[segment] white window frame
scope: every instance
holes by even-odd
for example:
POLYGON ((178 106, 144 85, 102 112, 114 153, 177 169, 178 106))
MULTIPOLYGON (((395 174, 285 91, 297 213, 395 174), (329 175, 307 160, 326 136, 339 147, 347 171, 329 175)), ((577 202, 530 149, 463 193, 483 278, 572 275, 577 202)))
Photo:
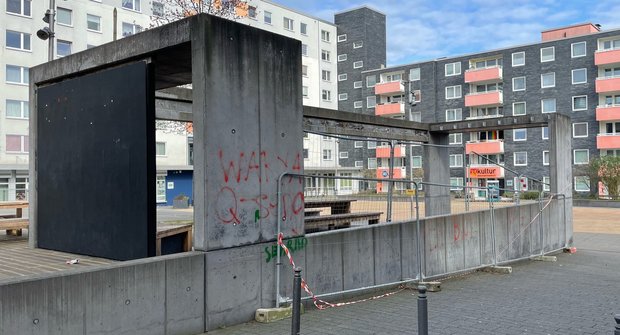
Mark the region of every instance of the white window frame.
POLYGON ((462 144, 463 133, 450 133, 449 136, 449 145, 453 145, 462 144))
POLYGON ((8 150, 8 146, 6 146, 6 141, 5 144, 5 151, 6 153, 15 154, 27 154, 29 153, 29 149, 26 143, 25 139, 28 138, 29 140, 29 135, 10 134, 6 133, 8 134, 5 134, 5 141, 8 136, 11 136, 20 137, 20 150, 18 151, 10 151, 8 150))
POLYGON ((459 191, 463 189, 463 177, 451 177, 450 180, 450 190, 453 191, 459 191), (452 182, 454 181, 455 183, 452 182))
POLYGON ((460 75, 461 73, 461 62, 455 62, 451 63, 446 63, 444 66, 444 73, 446 77, 460 75), (458 66, 458 70, 457 72, 457 68, 458 66), (451 71, 448 70, 451 69, 451 71))
POLYGON ((167 147, 166 142, 161 141, 157 141, 156 144, 156 148, 155 153, 157 157, 166 157, 167 155, 167 147), (160 146, 163 145, 163 154, 159 154, 157 148, 159 146, 160 146))
POLYGON ((32 52, 32 35, 27 33, 18 31, 12 30, 7 29, 5 34, 5 45, 7 49, 12 50, 30 52, 32 52), (19 34, 19 37, 20 43, 19 47, 13 47, 8 45, 8 36, 6 36, 10 33, 19 34), (25 48, 26 42, 26 36, 27 36, 29 48, 27 49, 25 48))
POLYGON ((354 141, 354 148, 363 148, 363 146, 364 142, 362 141, 354 141))
POLYGON ((333 159, 332 150, 330 149, 323 149, 322 155, 322 159, 326 161, 332 161, 333 159))
POLYGON ((461 85, 456 85, 452 86, 446 86, 445 89, 445 98, 446 100, 451 99, 457 99, 462 97, 462 89, 461 85), (453 89, 454 91, 454 96, 448 97, 448 93, 449 89, 453 89), (457 97, 456 93, 458 87, 458 95, 457 97))
POLYGON ((363 66, 363 61, 355 61, 357 62, 353 62, 353 68, 355 69, 362 68, 363 66))
POLYGON ((303 56, 308 57, 308 45, 302 43, 302 49, 301 47, 302 55, 303 56))
POLYGON ((572 102, 572 110, 575 111, 583 111, 588 109, 588 99, 587 95, 582 95, 578 96, 573 96, 571 100, 572 102), (575 108, 575 102, 576 98, 585 98, 585 108, 578 108, 580 109, 575 108))
POLYGON ((283 17, 283 28, 288 31, 294 31, 294 20, 286 17, 283 17))
POLYGON ((527 141, 527 128, 521 128, 519 129, 513 129, 513 141, 516 142, 522 142, 527 141), (516 134, 522 132, 523 132, 525 136, 524 137, 523 139, 517 139, 517 138, 516 134))
POLYGON ((353 108, 363 108, 363 101, 355 101, 353 106, 355 107, 353 108))
POLYGON ((586 41, 583 41, 579 42, 571 43, 571 58, 575 58, 584 57, 587 55, 587 43, 586 41), (575 46, 580 44, 583 44, 584 46, 584 53, 580 55, 575 55, 574 49, 575 51, 575 46))
POLYGON ((549 192, 550 190, 550 177, 546 176, 543 176, 542 180, 543 184, 543 191, 549 192))
POLYGON ((363 168, 363 161, 355 161, 355 167, 359 167, 363 168))
POLYGON ((367 108, 375 108, 376 104, 376 96, 368 96, 366 99, 366 104, 367 108), (373 103, 370 103, 370 101, 373 101, 373 103))
POLYGON ((25 5, 26 2, 23 0, 19 0, 20 2, 20 8, 19 12, 12 12, 8 11, 8 1, 5 1, 5 5, 6 13, 13 15, 31 18, 32 16, 32 1, 28 1, 28 2, 30 6, 27 10, 31 13, 27 15, 25 14, 26 10, 25 5))
POLYGON ((307 24, 303 22, 300 22, 300 33, 305 36, 307 36, 307 24))
POLYGON ((321 41, 328 43, 330 43, 331 39, 330 32, 326 30, 321 30, 321 41))
POLYGON ((543 140, 548 140, 549 138, 549 129, 548 127, 541 127, 541 136, 543 140), (547 129, 547 137, 545 137, 545 128, 547 129))
POLYGON ((29 119, 29 102, 27 101, 10 99, 6 99, 5 104, 5 117, 8 119, 18 119, 25 120, 29 119), (17 116, 8 115, 9 107, 9 103, 18 104, 19 104, 19 110, 20 108, 19 114, 21 115, 17 116))
POLYGON ((454 168, 463 167, 463 155, 461 154, 451 154, 449 160, 449 166, 450 168, 454 168), (454 163, 453 161, 454 159, 454 163))
POLYGON ((541 99, 541 113, 553 113, 557 112, 557 100, 554 98, 549 98, 547 99, 541 99), (554 110, 552 111, 545 111, 544 108, 544 101, 546 100, 553 100, 554 102, 554 110))
POLYGON ((555 59, 555 47, 553 46, 549 47, 546 47, 540 48, 540 61, 541 63, 554 61, 555 59), (552 58, 550 59, 544 60, 543 57, 543 50, 548 50, 548 49, 552 50, 552 58))
POLYGON ((367 161, 367 165, 369 169, 376 169, 377 167, 377 158, 372 157, 374 158, 368 158, 367 161))
POLYGON ((339 54, 337 57, 337 61, 339 62, 346 61, 347 59, 347 54, 339 54))
POLYGON ((60 58, 61 57, 63 57, 71 55, 73 52, 73 43, 70 41, 56 39, 56 56, 60 58), (69 53, 67 54, 62 54, 64 55, 59 54, 59 49, 60 51, 59 44, 63 44, 68 46, 69 48, 69 53))
POLYGON ((128 10, 136 12, 141 12, 141 0, 122 0, 121 3, 122 8, 128 10), (131 7, 129 7, 125 6, 125 4, 129 4, 127 3, 131 4, 131 7))
POLYGON ((512 63, 512 67, 524 66, 525 64, 525 51, 520 51, 522 52, 518 52, 512 53, 511 57, 512 63), (522 54, 523 56, 523 63, 521 64, 515 64, 515 55, 519 55, 517 54, 522 54))
POLYGON ((571 70, 571 82, 573 85, 587 83, 587 68, 578 68, 580 69, 575 69, 571 70), (575 81, 575 72, 577 71, 584 71, 585 75, 584 76, 584 81, 578 82, 575 81))
POLYGON ((363 86, 363 82, 361 81, 354 81, 353 88, 355 89, 362 88, 363 86))
POLYGON ((419 68, 413 68, 409 70, 409 80, 412 81, 416 81, 420 80, 421 74, 421 69, 419 68))
POLYGON ((309 98, 309 87, 307 86, 302 86, 302 94, 303 98, 309 98))
POLYGON ((304 77, 308 77, 308 65, 302 65, 302 76, 304 77))
POLYGON ((26 67, 15 65, 10 64, 6 64, 5 67, 5 81, 7 84, 22 85, 29 85, 29 69, 26 67), (20 72, 20 81, 18 82, 9 81, 8 78, 8 69, 9 67, 13 67, 18 69, 20 72))
POLYGON ((55 16, 57 24, 62 26, 73 27, 73 10, 67 8, 57 7, 55 16), (69 23, 61 22, 59 13, 64 11, 69 14, 69 23))
POLYGON ((541 74, 541 88, 551 88, 555 87, 556 83, 555 76, 555 72, 548 72, 550 73, 545 73, 541 74), (548 75, 552 75, 553 83, 554 84, 550 85, 545 86, 544 83, 544 77, 548 75))
POLYGON ((589 192, 590 190, 591 185, 589 185, 590 183, 589 177, 587 176, 575 176, 574 179, 574 190, 577 192, 589 192), (582 183, 590 186, 586 189, 577 189, 578 185, 582 184, 582 183), (578 179, 580 179, 582 180, 578 182, 578 179))
POLYGON ((377 82, 376 81, 376 75, 368 75, 370 76, 366 76, 366 87, 369 88, 373 87, 375 86, 377 82), (374 79, 374 84, 370 85, 369 83, 369 79, 372 78, 374 79))
POLYGON ((526 76, 519 76, 521 77, 516 77, 512 78, 512 89, 514 92, 519 91, 525 91, 526 89, 526 76), (521 89, 516 89, 515 86, 516 88, 515 81, 518 79, 523 79, 523 88, 521 89))
POLYGON ((355 49, 362 48, 363 46, 363 41, 356 41, 358 42, 353 42, 353 49, 355 49))
POLYGON ((513 157, 513 165, 516 166, 527 166, 528 164, 528 157, 527 152, 514 152, 513 157), (523 154, 524 154, 525 159, 525 163, 521 163, 517 164, 517 156, 523 154))
POLYGON ((376 149, 377 145, 377 142, 375 141, 368 141, 367 144, 367 149, 376 149))
POLYGON ((342 159, 346 159, 350 156, 348 156, 348 152, 344 151, 340 152, 339 153, 339 158, 342 159))
POLYGON ((574 149, 573 152, 573 164, 576 165, 587 165, 589 162, 589 149, 574 149), (578 152, 585 152, 586 154, 586 158, 585 162, 577 162, 576 157, 576 153, 578 152))
POLYGON ((411 165, 412 169, 416 169, 423 168, 423 157, 421 156, 411 156, 411 165), (419 161, 419 164, 418 164, 414 162, 419 161))
POLYGON ((347 34, 342 34, 337 36, 337 42, 343 42, 347 41, 347 34))
POLYGON ((321 52, 321 60, 325 62, 331 62, 331 60, 330 51, 322 49, 321 52))
POLYGON ((447 109, 446 111, 445 118, 446 122, 461 121, 462 119, 462 108, 456 108, 452 109, 447 109), (454 116, 454 118, 449 117, 449 115, 452 113, 454 116))
POLYGON ((322 81, 329 82, 331 82, 331 71, 322 69, 321 72, 322 81))
POLYGON ((512 115, 515 116, 527 115, 527 103, 524 101, 520 102, 514 102, 512 105, 512 115), (515 113, 516 109, 515 110, 515 105, 522 105, 524 106, 522 114, 517 114, 515 113))
POLYGON ((344 101, 348 100, 348 93, 339 93, 338 96, 338 100, 340 101, 344 101))
POLYGON ((268 11, 264 11, 263 20, 264 23, 267 24, 272 25, 272 12, 268 11))
POLYGON ((101 33, 102 32, 101 21, 101 16, 96 15, 92 14, 87 14, 87 30, 93 32, 101 33), (88 19, 92 18, 90 17, 98 19, 97 26, 98 24, 98 29, 92 29, 88 27, 89 22, 92 22, 88 19))
POLYGON ((322 92, 321 97, 323 101, 331 101, 331 91, 329 90, 322 90, 322 92))
POLYGON ((544 166, 546 166, 550 165, 550 151, 546 150, 542 151, 542 165, 544 166), (546 156, 546 160, 545 158, 546 156))
POLYGON ((343 73, 345 74, 339 74, 338 77, 338 81, 346 81, 348 77, 347 73, 343 73))
POLYGON ((588 122, 576 122, 572 124, 572 132, 573 138, 587 138, 589 135, 588 122), (585 125, 585 131, 586 129, 585 135, 580 135, 578 137, 575 133, 575 128, 578 124, 580 126, 585 125))

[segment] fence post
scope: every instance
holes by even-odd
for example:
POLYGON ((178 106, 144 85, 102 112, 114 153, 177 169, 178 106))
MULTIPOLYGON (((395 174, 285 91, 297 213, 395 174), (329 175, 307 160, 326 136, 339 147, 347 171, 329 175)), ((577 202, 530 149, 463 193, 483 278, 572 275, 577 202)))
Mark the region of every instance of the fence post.
POLYGON ((301 293, 301 274, 302 268, 298 267, 294 269, 293 297, 292 308, 292 322, 291 335, 300 335, 300 315, 301 293))
MULTIPOLYGON (((391 180, 388 184, 387 208, 386 221, 391 223, 392 213, 392 200, 394 184, 391 180)), ((390 180, 394 178, 394 158, 395 142, 396 141, 392 140, 389 142, 390 150, 389 175, 390 180)))
POLYGON ((418 299, 417 303, 418 311, 418 335, 428 335, 428 325, 427 294, 426 296, 427 288, 423 284, 418 287, 418 299))
POLYGON ((424 279, 422 267, 422 250, 421 243, 423 239, 421 237, 421 231, 419 213, 419 200, 418 191, 419 191, 417 183, 413 182, 415 187, 415 193, 416 215, 416 233, 417 239, 416 243, 417 247, 418 279, 419 282, 423 281, 424 279))
POLYGON ((539 194, 539 216, 540 234, 541 252, 540 256, 544 256, 544 252, 545 248, 544 243, 544 237, 543 216, 543 207, 542 194, 543 193, 539 194))
POLYGON ((490 191, 490 187, 487 186, 487 197, 488 199, 491 218, 491 228, 492 242, 493 262, 493 266, 497 266, 497 257, 496 242, 495 221, 494 208, 492 200, 491 202, 490 191))
POLYGON ((620 335, 620 314, 616 314, 614 318, 616 323, 615 328, 615 330, 614 335, 620 335))
POLYGON ((461 141, 463 142, 463 164, 464 170, 463 183, 463 187, 465 203, 465 211, 468 212, 470 208, 469 199, 467 189, 466 187, 468 183, 467 182, 468 169, 467 160, 466 144, 465 141, 461 141))

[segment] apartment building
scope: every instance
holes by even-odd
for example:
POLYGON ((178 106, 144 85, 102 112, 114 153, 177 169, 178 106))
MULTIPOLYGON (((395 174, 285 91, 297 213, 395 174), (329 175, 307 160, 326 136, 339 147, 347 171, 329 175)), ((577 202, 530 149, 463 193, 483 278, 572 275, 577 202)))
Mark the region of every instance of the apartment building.
MULTIPOLYGON (((573 134, 572 142, 573 156, 574 192, 588 192, 597 185, 590 185, 585 168, 591 158, 600 155, 618 155, 620 147, 620 85, 620 30, 601 30, 599 26, 588 23, 544 31, 540 42, 460 56, 443 58, 386 68, 369 69, 362 72, 363 88, 349 93, 349 98, 358 101, 356 107, 341 103, 341 109, 374 115, 426 122, 443 122, 546 113, 561 113, 571 117, 573 134)), ((548 131, 546 127, 504 131, 498 130, 450 135, 450 153, 451 183, 456 190, 462 184, 466 173, 473 186, 497 185, 502 188, 518 188, 526 190, 534 186, 525 176, 545 181, 549 180, 548 131), (505 169, 491 162, 503 164, 505 169)), ((397 152, 395 177, 408 178, 422 168, 422 151, 420 147, 402 147, 397 152)), ((387 164, 385 153, 375 150, 378 178, 386 174, 378 172, 387 164)), ((369 154, 368 168, 374 168, 372 151, 365 153, 365 147, 350 156, 369 154)), ((348 69, 342 68, 339 73, 346 73, 348 69)), ((482 198, 486 194, 474 194, 482 198)))

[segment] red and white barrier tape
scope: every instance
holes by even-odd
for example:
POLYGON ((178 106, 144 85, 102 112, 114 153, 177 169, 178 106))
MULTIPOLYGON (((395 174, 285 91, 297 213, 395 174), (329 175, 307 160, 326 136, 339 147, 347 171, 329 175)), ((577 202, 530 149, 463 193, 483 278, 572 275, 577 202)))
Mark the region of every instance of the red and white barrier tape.
MULTIPOLYGON (((324 300, 318 298, 311 290, 306 282, 304 278, 301 279, 301 285, 303 289, 312 299, 315 306, 320 310, 324 310, 329 308, 346 306, 363 302, 377 299, 382 298, 393 295, 402 291, 406 288, 402 287, 396 291, 390 292, 380 295, 368 298, 349 302, 331 303, 324 300)), ((291 253, 283 241, 284 235, 280 232, 278 235, 278 244, 284 251, 289 260, 290 266, 291 264, 293 271, 296 267, 296 266, 292 257, 291 253)))

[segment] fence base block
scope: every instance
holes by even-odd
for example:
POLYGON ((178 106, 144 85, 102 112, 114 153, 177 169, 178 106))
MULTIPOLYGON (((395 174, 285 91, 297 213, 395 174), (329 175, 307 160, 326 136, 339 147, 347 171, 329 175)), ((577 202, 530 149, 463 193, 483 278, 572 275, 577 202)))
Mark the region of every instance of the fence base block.
POLYGON ((406 285, 412 289, 417 290, 418 286, 422 285, 427 287, 427 292, 440 292, 441 290, 441 282, 436 281, 432 281, 430 282, 417 282, 413 284, 408 285, 406 285))
MULTIPOLYGON (((292 304, 287 307, 275 308, 263 308, 256 310, 255 317, 255 321, 262 323, 269 323, 274 322, 288 318, 292 317, 292 304)), ((303 303, 300 306, 300 311, 303 315, 305 309, 303 303)))
POLYGON ((535 261, 550 262, 555 262, 557 261, 557 257, 555 256, 534 256, 536 257, 532 257, 529 259, 535 261))
POLYGON ((512 272, 512 267, 508 266, 491 266, 489 267, 483 268, 483 271, 491 273, 504 274, 511 274, 512 272))
POLYGON ((568 248, 564 248, 563 251, 564 253, 568 253, 573 254, 577 252, 577 251, 576 247, 566 247, 568 248))

